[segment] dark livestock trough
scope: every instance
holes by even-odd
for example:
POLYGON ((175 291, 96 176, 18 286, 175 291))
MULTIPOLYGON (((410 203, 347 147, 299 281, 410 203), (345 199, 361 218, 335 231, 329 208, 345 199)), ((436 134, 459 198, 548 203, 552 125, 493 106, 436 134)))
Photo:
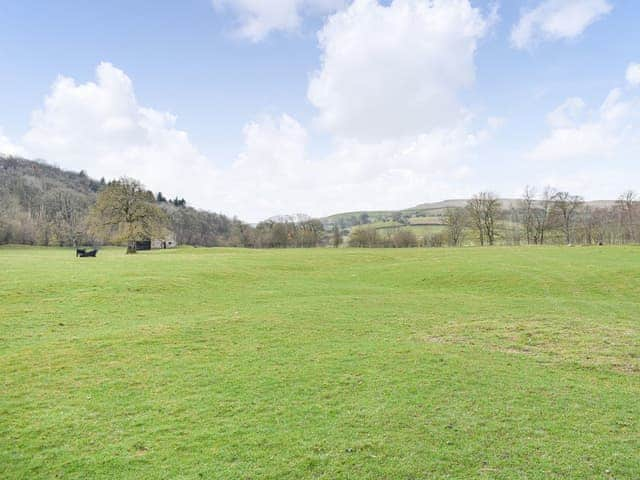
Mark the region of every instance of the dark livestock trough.
POLYGON ((76 257, 86 258, 87 257, 96 257, 96 255, 98 251, 97 249, 76 249, 76 257))

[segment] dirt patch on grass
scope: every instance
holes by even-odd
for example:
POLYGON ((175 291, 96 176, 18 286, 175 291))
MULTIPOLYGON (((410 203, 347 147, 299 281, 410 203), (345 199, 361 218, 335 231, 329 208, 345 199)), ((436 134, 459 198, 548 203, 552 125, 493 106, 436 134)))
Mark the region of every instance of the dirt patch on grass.
POLYGON ((640 357, 637 353, 640 349, 640 334, 633 329, 595 326, 587 322, 569 321, 564 322, 554 319, 526 322, 514 322, 504 321, 457 323, 442 325, 440 332, 431 332, 426 335, 417 335, 418 340, 427 343, 472 346, 489 351, 521 356, 536 357, 547 361, 571 363, 587 367, 604 367, 624 374, 640 374, 640 357))

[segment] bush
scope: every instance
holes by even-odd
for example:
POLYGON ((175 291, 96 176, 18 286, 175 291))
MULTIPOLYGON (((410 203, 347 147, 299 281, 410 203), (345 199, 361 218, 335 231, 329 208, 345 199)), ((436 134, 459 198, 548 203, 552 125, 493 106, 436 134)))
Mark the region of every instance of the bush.
POLYGON ((399 230, 392 235, 392 241, 393 247, 398 248, 405 248, 416 247, 418 243, 416 235, 410 230, 399 230))
POLYGON ((434 234, 425 236, 424 241, 426 247, 442 247, 446 244, 448 236, 444 233, 438 233, 434 234))
POLYGON ((356 247, 366 247, 370 248, 378 246, 380 242, 379 241, 377 230, 373 227, 359 227, 353 229, 349 238, 349 246, 356 247))

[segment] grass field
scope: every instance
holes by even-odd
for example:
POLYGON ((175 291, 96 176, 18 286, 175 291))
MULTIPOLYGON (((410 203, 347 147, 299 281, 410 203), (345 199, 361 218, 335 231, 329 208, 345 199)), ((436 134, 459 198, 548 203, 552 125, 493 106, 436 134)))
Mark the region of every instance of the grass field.
POLYGON ((640 479, 640 248, 524 248, 374 250, 332 249, 262 251, 223 249, 183 249, 125 256, 122 249, 102 250, 96 259, 76 259, 70 249, 0 248, 0 479, 302 479, 640 479))

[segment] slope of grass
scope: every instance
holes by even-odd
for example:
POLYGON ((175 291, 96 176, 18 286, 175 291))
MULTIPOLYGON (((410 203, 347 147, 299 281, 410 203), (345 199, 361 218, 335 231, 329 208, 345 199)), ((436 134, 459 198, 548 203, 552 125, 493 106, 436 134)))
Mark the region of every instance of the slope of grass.
POLYGON ((443 478, 532 479, 639 478, 640 464, 640 248, 549 248, 369 250, 331 249, 271 251, 219 249, 183 249, 124 256, 121 250, 103 250, 96 259, 75 259, 71 250, 0 247, 0 478, 251 479, 424 479, 443 478))

